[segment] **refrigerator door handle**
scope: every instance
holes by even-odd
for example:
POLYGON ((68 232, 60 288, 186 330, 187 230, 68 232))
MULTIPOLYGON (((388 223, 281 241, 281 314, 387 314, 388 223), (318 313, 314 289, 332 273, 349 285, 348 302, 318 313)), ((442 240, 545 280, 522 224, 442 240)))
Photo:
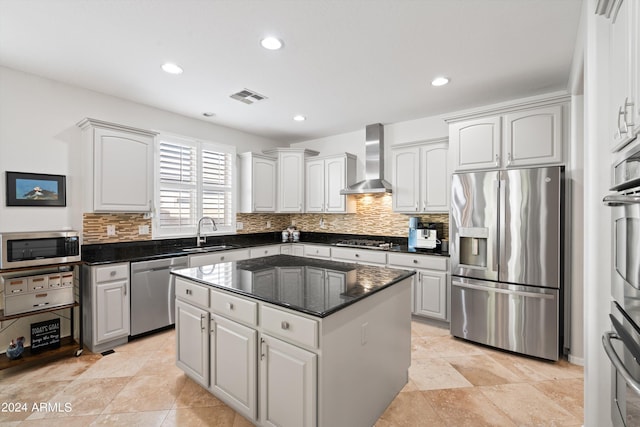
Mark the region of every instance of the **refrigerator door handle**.
POLYGON ((495 191, 498 204, 497 208, 499 213, 499 223, 491 242, 493 254, 492 253, 493 263, 493 271, 499 271, 499 247, 504 247, 504 219, 505 211, 504 207, 505 187, 505 180, 500 179, 495 181, 495 191))
POLYGON ((515 296, 530 297, 541 299, 552 299, 556 297, 552 294, 549 294, 533 292, 519 291, 504 289, 478 285, 456 281, 455 280, 452 284, 459 287, 466 288, 488 292, 492 292, 513 295, 515 296))

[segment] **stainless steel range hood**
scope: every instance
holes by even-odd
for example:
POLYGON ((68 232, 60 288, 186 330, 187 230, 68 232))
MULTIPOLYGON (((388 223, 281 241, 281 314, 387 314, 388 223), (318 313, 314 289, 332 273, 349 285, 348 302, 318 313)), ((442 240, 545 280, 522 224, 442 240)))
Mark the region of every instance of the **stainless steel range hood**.
POLYGON ((384 137, 382 124, 379 123, 366 126, 365 151, 365 180, 356 183, 343 190, 339 193, 345 195, 358 194, 381 193, 391 193, 392 189, 391 184, 384 179, 384 137))

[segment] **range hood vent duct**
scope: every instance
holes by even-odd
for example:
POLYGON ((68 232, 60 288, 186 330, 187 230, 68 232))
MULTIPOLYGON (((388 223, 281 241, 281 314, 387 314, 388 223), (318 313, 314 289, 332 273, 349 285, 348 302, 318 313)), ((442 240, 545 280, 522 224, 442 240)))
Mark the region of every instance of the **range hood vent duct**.
POLYGON ((366 126, 365 155, 365 180, 356 183, 343 190, 339 193, 345 195, 358 194, 383 193, 391 193, 392 189, 391 184, 384 179, 384 140, 383 125, 378 123, 366 126))

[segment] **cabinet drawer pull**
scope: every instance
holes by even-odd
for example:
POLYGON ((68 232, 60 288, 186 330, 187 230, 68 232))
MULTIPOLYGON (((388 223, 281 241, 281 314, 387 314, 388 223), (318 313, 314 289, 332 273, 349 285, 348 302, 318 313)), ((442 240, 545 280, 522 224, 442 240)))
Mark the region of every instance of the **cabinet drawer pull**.
POLYGON ((413 263, 416 264, 418 264, 419 261, 417 259, 413 259, 413 263))
POLYGON ((45 303, 34 304, 33 307, 41 307, 45 306, 49 304, 49 302, 43 302, 45 303))
POLYGON ((222 262, 225 258, 225 256, 221 256, 220 259, 222 262))
POLYGON ((41 285, 41 286, 34 287, 34 290, 39 290, 44 288, 45 287, 41 285))
POLYGON ((361 257, 359 256, 361 255, 356 253, 355 256, 357 258, 361 257))
POLYGON ((234 307, 233 303, 229 302, 228 301, 227 306, 229 310, 233 310, 234 308, 234 307))
POLYGON ((35 297, 38 298, 46 297, 49 294, 45 293, 41 293, 43 294, 36 294, 35 297))
POLYGON ((18 293, 22 292, 22 289, 15 289, 11 290, 11 293, 18 293))
POLYGON ((114 276, 118 273, 114 270, 110 272, 110 276, 114 276))
POLYGON ((192 291, 191 289, 187 289, 185 290, 186 294, 187 295, 192 295, 192 291))
POLYGON ((281 324, 281 328, 284 330, 288 330, 290 328, 290 324, 286 321, 282 321, 281 324))

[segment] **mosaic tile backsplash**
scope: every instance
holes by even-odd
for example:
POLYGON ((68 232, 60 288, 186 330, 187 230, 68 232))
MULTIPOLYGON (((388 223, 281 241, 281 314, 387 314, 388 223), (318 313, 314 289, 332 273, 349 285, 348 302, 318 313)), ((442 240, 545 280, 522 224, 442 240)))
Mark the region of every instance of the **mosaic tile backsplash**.
MULTIPOLYGON (((292 225, 303 232, 316 232, 384 236, 407 237, 409 217, 418 216, 422 222, 443 222, 444 240, 449 238, 448 214, 428 214, 412 215, 396 213, 392 211, 392 196, 387 194, 349 196, 356 198, 356 213, 348 214, 246 214, 238 213, 236 217, 237 222, 241 222, 243 227, 237 234, 259 233, 283 230, 292 225)), ((86 213, 83 217, 83 242, 87 244, 151 240, 152 234, 139 235, 139 226, 148 226, 151 231, 151 219, 145 219, 143 214, 120 213, 102 214, 86 213), (117 235, 107 236, 107 225, 115 225, 117 235)))

